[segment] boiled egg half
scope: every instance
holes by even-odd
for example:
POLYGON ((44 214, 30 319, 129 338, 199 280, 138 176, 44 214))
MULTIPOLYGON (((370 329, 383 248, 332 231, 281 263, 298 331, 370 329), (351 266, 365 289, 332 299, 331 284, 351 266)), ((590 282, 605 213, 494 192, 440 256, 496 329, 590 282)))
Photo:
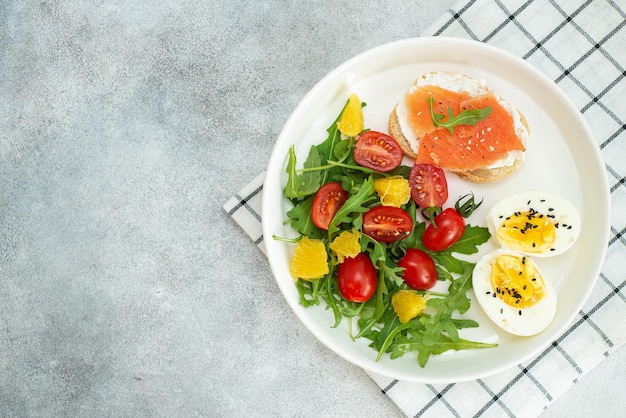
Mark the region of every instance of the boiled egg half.
POLYGON ((478 261, 473 271, 472 282, 477 301, 485 313, 497 326, 514 335, 525 336, 535 335, 548 327, 555 316, 557 301, 555 291, 551 283, 544 278, 539 268, 529 256, 507 249, 498 249, 487 254, 478 261))
POLYGON ((501 247, 539 257, 546 257, 558 255, 568 250, 576 241, 580 233, 581 223, 578 211, 569 201, 560 196, 543 191, 528 191, 511 195, 497 202, 490 210, 487 216, 487 223, 491 233, 497 240, 501 247))

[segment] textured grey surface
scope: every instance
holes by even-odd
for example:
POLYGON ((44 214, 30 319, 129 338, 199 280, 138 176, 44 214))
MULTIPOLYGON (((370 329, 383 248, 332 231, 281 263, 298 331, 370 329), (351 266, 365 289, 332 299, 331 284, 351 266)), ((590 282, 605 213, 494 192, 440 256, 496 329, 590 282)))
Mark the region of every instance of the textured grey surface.
MULTIPOLYGON (((304 94, 331 69, 357 53, 389 41, 418 35, 454 1, 412 2, 400 8, 392 1, 363 2, 199 1, 50 1, 1 1, 0 6, 0 416, 397 416, 399 412, 363 371, 343 361, 316 341, 291 313, 275 285, 265 258, 221 208, 223 203, 264 169, 281 126, 304 94)), ((565 416, 592 405, 599 394, 612 390, 603 379, 625 361, 623 349, 548 410, 546 416, 565 416)))

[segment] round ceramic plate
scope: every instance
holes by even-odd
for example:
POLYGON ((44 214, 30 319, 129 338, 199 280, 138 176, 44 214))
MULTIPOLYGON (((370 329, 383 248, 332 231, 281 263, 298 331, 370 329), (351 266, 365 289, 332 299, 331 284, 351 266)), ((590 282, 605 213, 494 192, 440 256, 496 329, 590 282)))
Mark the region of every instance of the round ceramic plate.
MULTIPOLYGON (((514 366, 541 352, 570 325, 588 297, 599 274, 606 250, 609 227, 609 193, 602 160, 590 130, 578 111, 555 84, 522 59, 483 43, 453 38, 436 37, 408 39, 384 45, 365 52, 344 63, 326 76, 306 95, 287 121, 276 143, 267 169, 262 202, 263 230, 268 258, 278 286, 295 314, 318 339, 343 358, 373 373, 403 380, 433 383, 450 383, 485 377, 514 366), (333 329, 333 312, 321 307, 304 308, 299 303, 299 296, 288 268, 294 245, 276 240, 272 236, 295 237, 296 233, 285 223, 286 213, 292 206, 282 194, 287 178, 285 171, 289 146, 294 145, 300 165, 306 159, 310 146, 326 140, 328 127, 340 112, 349 94, 354 92, 368 105, 364 108, 365 128, 387 132, 388 115, 419 74, 441 70, 461 72, 485 80, 495 93, 505 98, 521 110, 529 124, 531 135, 524 163, 515 173, 501 181, 485 184, 466 182, 453 175, 448 175, 451 200, 471 191, 485 202, 469 220, 470 224, 486 226, 486 211, 498 200, 515 192, 537 189, 559 194, 572 202, 579 210, 583 223, 579 240, 569 251, 559 256, 536 260, 547 279, 554 283, 558 296, 558 308, 553 323, 543 332, 533 337, 516 337, 499 330, 486 317, 470 292, 471 308, 464 316, 477 320, 481 327, 463 331, 462 336, 479 341, 499 343, 496 348, 476 350, 452 351, 431 357, 424 368, 418 365, 416 352, 395 359, 385 356, 376 362, 377 352, 370 348, 366 339, 351 340, 346 322, 333 329)), ((482 246, 477 258, 492 248, 491 242, 482 246)))

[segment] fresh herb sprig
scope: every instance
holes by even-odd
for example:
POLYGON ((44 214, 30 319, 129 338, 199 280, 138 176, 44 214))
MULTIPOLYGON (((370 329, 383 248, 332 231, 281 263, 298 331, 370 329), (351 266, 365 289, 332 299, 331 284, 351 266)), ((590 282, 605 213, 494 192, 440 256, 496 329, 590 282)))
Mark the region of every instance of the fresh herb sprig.
POLYGON ((447 120, 443 121, 446 115, 435 113, 433 106, 434 101, 433 97, 428 97, 428 101, 430 113, 433 123, 437 127, 447 128, 450 134, 454 134, 454 128, 458 125, 468 125, 472 126, 488 117, 492 110, 491 106, 480 109, 474 109, 462 111, 454 117, 453 113, 453 109, 449 107, 447 108, 448 116, 447 120))

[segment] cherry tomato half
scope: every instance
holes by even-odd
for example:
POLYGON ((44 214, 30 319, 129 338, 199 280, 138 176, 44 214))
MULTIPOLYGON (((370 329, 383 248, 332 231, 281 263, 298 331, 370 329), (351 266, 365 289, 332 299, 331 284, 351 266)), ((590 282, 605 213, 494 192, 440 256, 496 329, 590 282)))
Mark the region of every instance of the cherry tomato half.
POLYGON ((411 188, 411 196, 420 208, 441 207, 447 201, 448 195, 448 186, 444 171, 440 168, 436 166, 428 164, 414 164, 409 175, 409 184, 411 188))
POLYGON ((375 240, 381 242, 390 243, 406 237, 410 234, 413 228, 413 222, 411 217, 407 212, 400 208, 388 206, 376 206, 364 214, 363 219, 363 232, 375 240))
POLYGON ((347 258, 338 266, 338 289, 341 295, 347 300, 354 302, 362 303, 367 301, 372 297, 375 292, 377 283, 377 272, 369 256, 363 252, 352 258, 347 258))
POLYGON ((447 208, 434 218, 434 225, 429 223, 422 237, 422 241, 425 247, 432 251, 441 251, 449 248, 460 239, 464 232, 465 228, 465 222, 463 217, 454 208, 447 208))
POLYGON ((392 170, 399 166, 403 157, 403 152, 399 144, 390 136, 384 133, 375 131, 367 131, 362 133, 356 143, 354 154, 354 160, 361 166, 381 172, 387 172, 392 170))
POLYGON ((413 248, 409 248, 404 257, 396 265, 405 269, 402 275, 404 280, 408 286, 416 290, 427 290, 431 288, 436 284, 438 276, 435 264, 433 260, 426 252, 413 248))
POLYGON ((335 182, 329 182, 322 186, 315 194, 312 205, 311 215, 313 223, 318 227, 324 230, 328 230, 330 223, 338 210, 344 204, 348 197, 347 192, 343 190, 340 184, 335 182))

